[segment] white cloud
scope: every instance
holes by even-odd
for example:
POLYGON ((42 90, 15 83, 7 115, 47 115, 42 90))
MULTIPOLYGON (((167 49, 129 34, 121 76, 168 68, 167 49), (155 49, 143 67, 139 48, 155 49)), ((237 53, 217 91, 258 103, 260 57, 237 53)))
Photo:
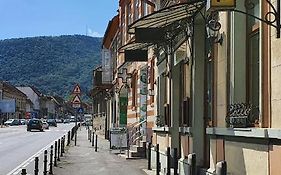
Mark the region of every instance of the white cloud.
POLYGON ((88 28, 87 30, 87 34, 88 36, 97 37, 103 37, 103 35, 101 35, 101 34, 97 32, 92 30, 93 29, 88 28))

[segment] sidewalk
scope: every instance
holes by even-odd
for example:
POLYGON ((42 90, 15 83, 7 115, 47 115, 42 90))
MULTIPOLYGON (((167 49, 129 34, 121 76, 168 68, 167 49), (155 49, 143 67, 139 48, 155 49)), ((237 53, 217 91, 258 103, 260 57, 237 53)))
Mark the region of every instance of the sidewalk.
POLYGON ((77 146, 74 146, 74 142, 72 142, 70 147, 68 147, 64 155, 58 163, 58 167, 54 167, 54 175, 115 175, 145 175, 144 171, 141 169, 145 169, 146 165, 146 160, 127 160, 111 152, 109 148, 109 142, 100 136, 98 139, 98 152, 96 152, 89 141, 87 137, 87 131, 83 126, 81 130, 82 131, 78 130, 77 139, 77 146))

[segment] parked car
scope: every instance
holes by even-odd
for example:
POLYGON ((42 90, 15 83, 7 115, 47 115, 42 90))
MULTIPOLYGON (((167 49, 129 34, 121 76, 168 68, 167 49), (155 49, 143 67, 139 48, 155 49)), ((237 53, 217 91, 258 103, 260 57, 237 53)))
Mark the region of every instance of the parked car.
POLYGON ((37 119, 33 119, 29 120, 29 121, 27 125, 27 131, 31 131, 33 129, 40 130, 38 131, 43 131, 44 127, 43 129, 43 122, 41 120, 37 119))
POLYGON ((49 125, 49 126, 53 126, 57 127, 57 123, 55 119, 48 119, 47 122, 49 125))
POLYGON ((55 119, 56 121, 56 123, 63 123, 63 120, 61 119, 55 119))
POLYGON ((49 124, 45 121, 43 121, 43 129, 49 129, 49 124))
POLYGON ((12 126, 19 125, 20 125, 20 120, 16 119, 11 119, 7 120, 5 123, 4 121, 4 125, 12 126))
POLYGON ((27 123, 28 122, 24 119, 20 119, 20 124, 22 125, 26 125, 27 123))
POLYGON ((70 123, 70 119, 64 119, 64 123, 70 123))

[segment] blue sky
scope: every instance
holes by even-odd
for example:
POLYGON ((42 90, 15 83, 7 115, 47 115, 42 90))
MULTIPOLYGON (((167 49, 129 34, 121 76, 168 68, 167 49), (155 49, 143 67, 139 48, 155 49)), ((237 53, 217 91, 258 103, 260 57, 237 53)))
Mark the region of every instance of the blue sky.
POLYGON ((118 6, 118 0, 0 0, 0 39, 14 38, 38 36, 50 36, 80 34, 85 35, 86 33, 90 36, 99 37, 103 35, 110 19, 117 14, 118 6))

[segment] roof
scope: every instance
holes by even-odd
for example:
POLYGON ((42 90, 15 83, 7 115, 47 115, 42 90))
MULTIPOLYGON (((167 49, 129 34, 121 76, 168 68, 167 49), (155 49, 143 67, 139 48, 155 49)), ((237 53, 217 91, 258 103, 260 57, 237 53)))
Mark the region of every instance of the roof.
POLYGON ((27 98, 26 94, 25 94, 19 90, 14 86, 10 84, 9 83, 4 81, 0 81, 0 82, 3 86, 3 90, 5 93, 5 91, 7 92, 14 93, 20 96, 27 98))
POLYGON ((159 28, 168 26, 172 24, 173 22, 185 19, 194 17, 205 5, 205 0, 200 0, 198 1, 191 1, 183 3, 181 3, 167 7, 154 12, 141 18, 130 25, 128 31, 129 34, 134 34, 135 32, 135 28, 159 28))
POLYGON ((109 21, 105 34, 104 34, 102 47, 104 47, 108 49, 109 49, 110 46, 112 41, 116 34, 118 30, 119 26, 119 16, 117 15, 115 16, 109 21))

